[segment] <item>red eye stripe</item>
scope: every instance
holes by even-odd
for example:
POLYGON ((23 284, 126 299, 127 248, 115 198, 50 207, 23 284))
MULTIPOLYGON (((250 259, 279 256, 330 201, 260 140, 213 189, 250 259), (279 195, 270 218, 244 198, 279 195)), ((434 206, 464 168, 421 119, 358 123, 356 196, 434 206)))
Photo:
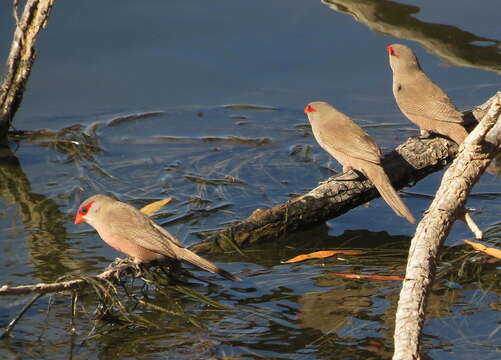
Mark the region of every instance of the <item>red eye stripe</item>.
POLYGON ((386 46, 388 47, 386 48, 388 52, 391 56, 398 57, 398 56, 395 51, 393 47, 394 46, 388 45, 390 46, 386 46))
POLYGON ((81 207, 79 211, 79 214, 84 215, 87 213, 94 202, 94 201, 89 202, 91 203, 86 204, 86 205, 81 207))
POLYGON ((305 114, 313 112, 316 112, 316 109, 312 106, 310 105, 311 104, 307 105, 304 109, 305 114))

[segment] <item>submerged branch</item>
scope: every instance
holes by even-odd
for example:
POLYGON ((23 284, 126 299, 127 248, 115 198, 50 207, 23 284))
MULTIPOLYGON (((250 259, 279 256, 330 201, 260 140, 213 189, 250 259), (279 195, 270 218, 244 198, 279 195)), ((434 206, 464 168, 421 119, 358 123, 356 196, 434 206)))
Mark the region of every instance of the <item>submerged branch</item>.
POLYGON ((479 124, 465 140, 457 157, 443 176, 442 182, 430 207, 417 227, 409 252, 405 280, 402 287, 396 315, 395 337, 395 350, 393 359, 419 359, 420 335, 425 317, 425 308, 427 296, 434 278, 438 261, 438 254, 440 247, 446 238, 455 220, 461 213, 471 189, 485 170, 496 153, 500 142, 488 141, 492 139, 499 139, 499 134, 501 107, 501 92, 491 99, 490 108, 479 124))

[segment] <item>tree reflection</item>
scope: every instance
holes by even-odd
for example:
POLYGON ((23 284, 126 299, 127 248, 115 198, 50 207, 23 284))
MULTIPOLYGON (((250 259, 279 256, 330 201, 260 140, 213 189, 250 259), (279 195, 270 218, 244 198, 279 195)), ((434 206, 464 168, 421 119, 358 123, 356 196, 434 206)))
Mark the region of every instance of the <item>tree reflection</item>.
POLYGON ((333 10, 351 15, 358 21, 365 23, 371 30, 397 38, 415 41, 431 52, 444 59, 452 65, 478 68, 501 73, 501 55, 498 50, 501 44, 499 40, 478 36, 451 25, 428 23, 420 20, 412 15, 421 11, 419 7, 386 0, 322 0, 322 3, 328 6, 333 10))
POLYGON ((0 196, 6 204, 15 204, 17 214, 21 219, 28 234, 26 247, 37 277, 45 281, 52 280, 60 276, 71 272, 78 273, 84 272, 86 267, 84 262, 75 258, 70 254, 71 250, 66 242, 67 234, 64 225, 67 216, 59 210, 59 206, 55 201, 40 194, 32 193, 30 182, 22 168, 19 160, 9 148, 0 148, 0 196))

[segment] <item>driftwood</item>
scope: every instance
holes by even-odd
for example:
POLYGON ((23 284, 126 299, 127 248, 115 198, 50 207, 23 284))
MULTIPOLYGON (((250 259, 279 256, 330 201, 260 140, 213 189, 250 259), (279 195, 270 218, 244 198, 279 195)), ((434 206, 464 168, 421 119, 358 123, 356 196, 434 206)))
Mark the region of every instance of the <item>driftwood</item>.
MULTIPOLYGON (((273 240, 280 236, 314 224, 323 222, 341 215, 350 210, 375 198, 380 196, 370 181, 363 179, 340 180, 350 174, 346 174, 337 178, 332 178, 305 194, 269 209, 258 209, 247 219, 217 231, 212 232, 200 233, 206 239, 191 249, 198 252, 211 252, 232 251, 260 241, 273 240)), ((408 184, 412 184, 432 173, 440 170, 455 157, 458 148, 456 144, 447 139, 440 137, 428 139, 411 138, 399 146, 396 150, 385 156, 383 164, 395 188, 400 189, 408 184)))
POLYGON ((394 337, 395 341, 395 349, 393 359, 419 359, 420 334, 424 323, 426 299, 435 275, 438 258, 438 251, 446 238, 455 220, 463 211, 464 205, 471 190, 498 150, 501 121, 496 122, 501 116, 501 92, 488 101, 490 108, 479 124, 470 134, 461 146, 457 157, 443 176, 442 182, 432 203, 418 226, 409 251, 406 273, 398 304, 394 337))
POLYGON ((28 0, 25 6, 21 19, 18 19, 17 12, 17 1, 14 2, 14 16, 16 20, 16 29, 7 61, 7 68, 0 89, 0 143, 6 144, 7 138, 7 134, 15 114, 22 100, 23 95, 36 55, 34 45, 39 31, 46 26, 54 0, 28 0))

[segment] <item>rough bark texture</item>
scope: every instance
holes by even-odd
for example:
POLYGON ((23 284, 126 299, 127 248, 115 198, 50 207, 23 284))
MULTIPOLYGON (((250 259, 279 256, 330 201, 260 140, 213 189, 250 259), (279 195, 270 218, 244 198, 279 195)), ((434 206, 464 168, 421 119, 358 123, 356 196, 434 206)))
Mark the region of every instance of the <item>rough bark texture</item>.
POLYGON ((441 185, 429 209, 417 227, 409 252, 406 275, 400 295, 396 316, 395 335, 395 350, 393 359, 419 359, 420 334, 424 323, 426 299, 435 275, 439 248, 447 237, 459 211, 464 205, 471 189, 484 171, 497 151, 499 143, 494 143, 488 140, 499 138, 499 125, 492 128, 500 116, 501 92, 490 100, 490 108, 480 123, 470 134, 461 146, 457 157, 448 170, 444 174, 441 185), (489 129, 493 130, 487 135, 489 129))
MULTIPOLYGON (((305 194, 269 209, 257 209, 249 218, 221 230, 202 234, 206 238, 202 243, 195 245, 192 249, 196 251, 210 251, 214 252, 229 251, 246 246, 259 241, 276 239, 277 237, 314 224, 323 222, 341 215, 350 210, 379 196, 379 194, 371 182, 365 179, 345 180, 337 180, 332 178, 305 194)), ((458 147, 454 142, 444 138, 434 138, 428 139, 410 138, 383 159, 383 165, 396 190, 416 182, 429 174, 441 169, 455 157, 458 147)))
POLYGON ((22 18, 18 22, 16 9, 14 6, 14 11, 17 25, 7 62, 7 68, 0 89, 0 144, 5 144, 7 140, 7 133, 11 125, 14 116, 22 100, 23 95, 31 70, 36 54, 34 47, 38 33, 46 25, 54 0, 28 0, 25 6, 22 18))

